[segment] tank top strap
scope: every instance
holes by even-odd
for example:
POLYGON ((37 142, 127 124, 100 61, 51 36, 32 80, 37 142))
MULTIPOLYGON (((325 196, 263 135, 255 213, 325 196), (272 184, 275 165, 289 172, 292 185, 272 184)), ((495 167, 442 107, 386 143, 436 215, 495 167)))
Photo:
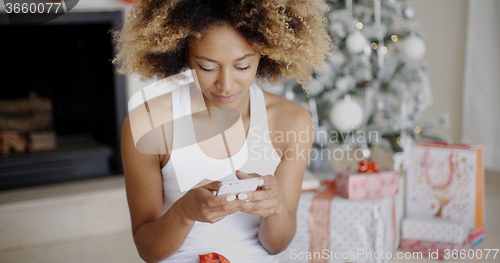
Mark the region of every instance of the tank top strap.
POLYGON ((189 88, 184 86, 182 86, 172 91, 172 112, 173 118, 174 120, 190 114, 190 110, 188 106, 190 107, 190 100, 189 88))
POLYGON ((172 105, 173 127, 173 134, 172 151, 189 145, 189 142, 195 140, 194 129, 190 116, 191 112, 190 93, 190 84, 180 86, 180 87, 172 91, 172 105))
POLYGON ((259 127, 261 132, 263 133, 267 133, 268 129, 268 122, 266 105, 264 95, 262 89, 255 84, 252 84, 252 90, 254 94, 254 98, 253 102, 251 101, 252 105, 251 110, 252 108, 251 114, 252 114, 251 118, 254 123, 252 126, 255 127, 259 127))

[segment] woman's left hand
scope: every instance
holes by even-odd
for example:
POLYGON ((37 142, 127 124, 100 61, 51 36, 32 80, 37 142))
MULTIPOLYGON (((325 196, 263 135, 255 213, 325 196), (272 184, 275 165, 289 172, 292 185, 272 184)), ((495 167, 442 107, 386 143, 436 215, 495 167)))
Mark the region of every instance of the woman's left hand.
POLYGON ((262 176, 256 173, 247 174, 241 171, 237 170, 235 175, 241 180, 256 177, 260 178, 259 182, 259 186, 256 191, 250 192, 245 192, 238 194, 238 199, 248 201, 241 205, 241 211, 266 217, 270 215, 282 213, 286 208, 286 203, 277 180, 274 176, 270 175, 262 176))

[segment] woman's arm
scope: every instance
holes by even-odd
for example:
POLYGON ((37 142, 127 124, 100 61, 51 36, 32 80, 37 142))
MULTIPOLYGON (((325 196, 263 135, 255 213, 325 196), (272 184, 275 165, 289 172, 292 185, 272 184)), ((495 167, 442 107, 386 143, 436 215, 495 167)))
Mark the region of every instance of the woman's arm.
MULTIPOLYGON (((265 182, 263 186, 264 190, 248 193, 248 199, 252 201, 244 204, 242 211, 245 212, 262 215, 263 217, 258 233, 259 239, 264 248, 271 254, 278 254, 287 248, 294 236, 296 228, 296 214, 299 198, 300 198, 303 175, 306 168, 312 146, 313 132, 313 125, 311 115, 300 105, 294 104, 292 109, 284 110, 290 118, 282 118, 281 121, 286 122, 281 128, 290 140, 286 144, 281 161, 276 170, 274 176, 269 175, 261 177, 265 182), (295 133, 294 136, 288 136, 290 133, 295 133)), ((240 178, 247 177, 241 173, 240 178)), ((255 174, 250 176, 259 176, 255 174)))
POLYGON ((269 253, 276 254, 281 252, 286 249, 294 237, 296 229, 296 214, 302 186, 303 174, 306 168, 312 146, 313 134, 313 124, 311 116, 302 106, 296 105, 301 107, 289 123, 287 131, 294 131, 296 136, 290 136, 291 141, 288 141, 280 163, 274 175, 278 183, 284 204, 284 208, 282 211, 263 218, 262 222, 259 228, 259 240, 269 253))
POLYGON ((171 255, 179 249, 193 226, 194 222, 189 220, 180 213, 179 205, 176 203, 164 214, 162 214, 163 202, 163 188, 159 155, 147 154, 141 153, 135 148, 132 137, 129 117, 127 116, 123 122, 121 136, 121 152, 125 179, 127 198, 131 217, 133 237, 140 257, 147 262, 157 262, 171 255))
POLYGON ((127 198, 131 216, 133 237, 140 257, 147 262, 158 262, 168 257, 174 253, 181 247, 196 221, 207 222, 216 222, 229 214, 239 211, 239 207, 244 201, 237 200, 227 201, 226 196, 213 196, 212 191, 217 190, 218 182, 212 182, 190 190, 173 204, 171 208, 163 214, 163 185, 161 171, 161 163, 158 155, 146 154, 137 151, 133 142, 128 115, 122 124, 121 151, 124 169, 127 198))

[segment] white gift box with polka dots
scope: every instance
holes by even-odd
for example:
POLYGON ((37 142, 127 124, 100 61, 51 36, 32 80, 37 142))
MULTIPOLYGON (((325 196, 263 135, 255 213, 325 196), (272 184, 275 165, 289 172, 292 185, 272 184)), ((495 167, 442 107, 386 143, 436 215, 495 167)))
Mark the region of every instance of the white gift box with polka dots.
MULTIPOLYGON (((401 220, 403 216, 403 189, 404 181, 400 176, 400 191, 393 197, 376 198, 365 200, 352 200, 336 195, 332 198, 330 205, 328 230, 329 234, 328 247, 329 257, 323 262, 370 262, 381 263, 390 262, 385 258, 381 258, 368 260, 364 255, 353 259, 352 252, 356 254, 358 250, 365 252, 392 252, 399 246, 400 238, 399 229, 401 220), (349 255, 349 259, 336 258, 335 255, 341 256, 342 252, 344 256, 349 255), (393 213, 393 205, 395 206, 395 217, 393 213)), ((311 245, 311 238, 309 228, 310 213, 313 199, 322 189, 317 192, 303 192, 299 201, 297 213, 297 228, 294 238, 286 250, 276 256, 280 263, 295 262, 315 262, 307 258, 311 245)))
POLYGON ((404 218, 402 221, 401 235, 403 240, 404 239, 445 243, 461 244, 468 238, 468 226, 466 222, 459 222, 447 220, 439 218, 426 219, 418 218, 404 218))

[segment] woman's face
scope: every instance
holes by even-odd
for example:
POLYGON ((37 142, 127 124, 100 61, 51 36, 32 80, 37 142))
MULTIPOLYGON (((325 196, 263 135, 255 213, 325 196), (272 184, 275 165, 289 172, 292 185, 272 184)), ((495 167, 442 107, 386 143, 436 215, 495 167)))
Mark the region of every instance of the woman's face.
POLYGON ((187 57, 190 67, 195 70, 200 86, 201 90, 205 97, 205 101, 208 107, 214 106, 219 107, 231 107, 235 108, 246 94, 248 90, 255 78, 260 58, 260 54, 255 52, 254 50, 244 37, 230 26, 214 26, 207 30, 197 44, 189 48, 187 57))

